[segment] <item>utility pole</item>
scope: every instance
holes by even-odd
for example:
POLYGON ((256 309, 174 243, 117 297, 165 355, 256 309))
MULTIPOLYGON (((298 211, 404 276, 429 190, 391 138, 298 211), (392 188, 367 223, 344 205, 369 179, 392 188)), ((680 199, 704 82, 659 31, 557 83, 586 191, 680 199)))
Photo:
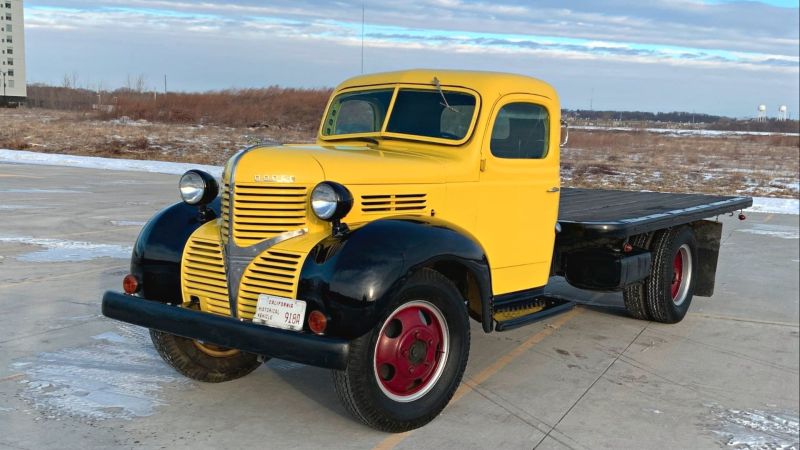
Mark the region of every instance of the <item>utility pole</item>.
POLYGON ((167 76, 165 73, 164 78, 164 94, 167 94, 167 76))
POLYGON ((361 39, 361 74, 365 73, 364 72, 364 40, 365 18, 365 5, 363 1, 362 2, 362 16, 361 39))
POLYGON ((3 78, 3 95, 5 101, 6 93, 6 72, 2 72, 3 78))

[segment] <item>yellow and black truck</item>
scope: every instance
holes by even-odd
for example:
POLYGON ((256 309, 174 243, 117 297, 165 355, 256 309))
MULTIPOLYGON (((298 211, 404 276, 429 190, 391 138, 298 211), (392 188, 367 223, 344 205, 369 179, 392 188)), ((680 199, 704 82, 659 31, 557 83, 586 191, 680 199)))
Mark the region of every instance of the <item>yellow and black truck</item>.
POLYGON ((470 71, 412 70, 354 77, 337 86, 327 104, 315 144, 251 147, 240 151, 227 162, 220 181, 199 170, 189 170, 178 182, 183 201, 158 212, 143 228, 134 247, 130 273, 123 281, 123 292, 106 292, 101 305, 105 316, 149 328, 154 345, 165 361, 184 375, 201 381, 220 382, 245 376, 271 357, 332 369, 335 389, 348 410, 358 419, 379 430, 398 432, 420 427, 441 413, 459 385, 470 353, 470 317, 487 333, 521 326, 572 308, 572 300, 546 294, 547 281, 557 275, 580 289, 622 292, 628 312, 635 318, 674 324, 684 317, 694 296, 712 296, 723 224, 706 219, 747 208, 753 200, 743 197, 560 188, 559 149, 567 138, 556 90, 542 81, 519 75, 470 71))

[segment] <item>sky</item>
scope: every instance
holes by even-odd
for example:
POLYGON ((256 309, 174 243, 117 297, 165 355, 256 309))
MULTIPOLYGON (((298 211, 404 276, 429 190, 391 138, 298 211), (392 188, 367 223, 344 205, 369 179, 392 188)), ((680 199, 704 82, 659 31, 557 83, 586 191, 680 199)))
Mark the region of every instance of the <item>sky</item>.
POLYGON ((168 90, 195 91, 275 85, 298 87, 333 87, 346 78, 362 73, 362 5, 363 9, 363 71, 367 73, 414 68, 487 70, 520 73, 545 80, 557 88, 564 108, 601 110, 684 111, 742 117, 754 116, 759 103, 767 105, 769 116, 777 115, 778 105, 787 104, 791 116, 797 119, 800 106, 800 0, 731 1, 725 0, 539 0, 407 0, 403 1, 235 0, 225 2, 174 0, 25 0, 26 56, 29 82, 61 84, 66 74, 84 87, 110 89, 124 86, 141 77, 149 87, 163 89, 165 74, 168 90))

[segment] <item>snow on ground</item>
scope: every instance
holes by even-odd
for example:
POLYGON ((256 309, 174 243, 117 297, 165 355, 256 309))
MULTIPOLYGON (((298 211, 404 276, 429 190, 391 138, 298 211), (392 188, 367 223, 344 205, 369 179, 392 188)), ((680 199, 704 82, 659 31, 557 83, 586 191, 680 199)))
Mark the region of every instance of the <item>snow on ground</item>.
MULTIPOLYGON (((192 169, 204 170, 217 177, 221 176, 222 166, 216 166, 156 161, 118 159, 68 155, 39 153, 35 152, 0 149, 0 162, 28 164, 49 165, 111 170, 132 171, 172 174, 182 174, 186 171, 192 169)), ((800 214, 800 201, 793 199, 754 197, 753 207, 747 210, 753 212, 787 214, 800 214)), ((681 131, 709 131, 707 130, 677 130, 681 131)))
POLYGON ((800 136, 800 134, 796 133, 763 132, 751 131, 737 131, 717 130, 695 129, 650 128, 616 127, 592 126, 571 126, 570 129, 575 129, 591 131, 622 131, 626 132, 637 131, 643 131, 651 133, 666 134, 674 136, 693 136, 716 137, 739 136, 747 135, 764 136, 800 136))
POLYGON ((91 421, 113 419, 128 419, 151 415, 156 407, 165 404, 162 393, 174 388, 185 389, 193 388, 193 384, 178 374, 163 362, 152 346, 146 329, 128 325, 120 325, 117 331, 107 332, 93 337, 94 342, 80 347, 69 348, 39 354, 34 358, 15 362, 11 367, 23 373, 21 398, 41 413, 44 419, 59 420, 63 415, 91 421), (169 390, 163 387, 169 383, 169 390))
POLYGON ((78 241, 72 241, 15 236, 0 236, 0 243, 19 244, 43 247, 42 249, 20 255, 15 258, 21 261, 36 262, 63 262, 86 261, 104 257, 124 259, 130 258, 133 248, 129 246, 110 244, 102 244, 78 241))
POLYGON ((188 170, 193 169, 203 170, 217 177, 221 176, 222 166, 216 166, 158 161, 119 159, 43 153, 15 150, 0 149, 0 162, 40 165, 51 165, 109 170, 146 172, 170 174, 182 174, 188 170))
POLYGON ((723 444, 730 448, 754 450, 759 449, 797 449, 800 443, 798 439, 799 423, 797 412, 777 411, 726 409, 718 405, 710 405, 715 422, 712 431, 720 437, 723 444))
POLYGON ((791 214, 796 215, 800 214, 800 200, 794 199, 773 198, 761 197, 753 197, 753 206, 746 211, 779 214, 791 214))

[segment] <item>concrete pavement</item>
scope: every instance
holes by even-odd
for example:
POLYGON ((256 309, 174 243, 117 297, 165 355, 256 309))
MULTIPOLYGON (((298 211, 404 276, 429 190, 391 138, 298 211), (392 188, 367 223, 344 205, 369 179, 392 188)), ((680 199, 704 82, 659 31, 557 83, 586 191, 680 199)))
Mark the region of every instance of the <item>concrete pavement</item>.
POLYGON ((715 297, 696 297, 686 320, 673 326, 633 320, 623 313, 621 295, 587 293, 556 282, 553 291, 580 299, 585 305, 567 314, 509 332, 485 334, 473 323, 472 348, 464 385, 442 415, 427 426, 403 435, 389 435, 366 428, 349 417, 336 398, 328 371, 272 360, 245 378, 224 384, 204 384, 184 379, 157 357, 144 330, 102 318, 98 309, 102 291, 119 288, 138 229, 158 209, 177 200, 177 176, 58 167, 0 164, 0 448, 230 448, 257 447, 332 448, 717 448, 738 442, 743 448, 797 443, 799 390, 798 346, 798 216, 751 214, 745 222, 726 217, 715 297))

